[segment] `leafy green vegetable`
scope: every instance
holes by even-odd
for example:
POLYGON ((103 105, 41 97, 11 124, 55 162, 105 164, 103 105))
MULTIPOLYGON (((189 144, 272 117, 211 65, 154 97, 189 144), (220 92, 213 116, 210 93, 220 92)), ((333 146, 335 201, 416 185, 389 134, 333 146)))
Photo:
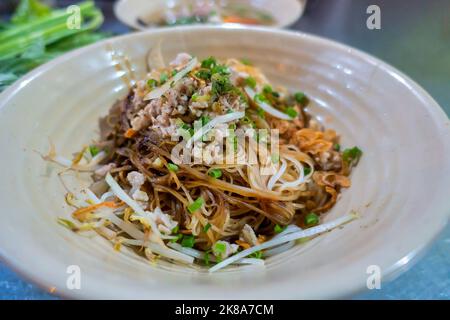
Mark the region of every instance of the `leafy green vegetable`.
POLYGON ((93 32, 103 23, 103 16, 100 10, 96 8, 92 0, 79 3, 81 19, 81 25, 79 29, 71 29, 67 27, 67 20, 72 14, 63 9, 52 9, 38 0, 21 0, 9 24, 3 24, 3 28, 0 28, 0 92, 30 70, 70 50, 96 42, 107 37, 107 33, 93 32))
POLYGON ((11 19, 12 24, 21 24, 26 23, 36 18, 44 17, 50 15, 51 11, 51 8, 43 3, 37 0, 21 0, 16 10, 11 19))

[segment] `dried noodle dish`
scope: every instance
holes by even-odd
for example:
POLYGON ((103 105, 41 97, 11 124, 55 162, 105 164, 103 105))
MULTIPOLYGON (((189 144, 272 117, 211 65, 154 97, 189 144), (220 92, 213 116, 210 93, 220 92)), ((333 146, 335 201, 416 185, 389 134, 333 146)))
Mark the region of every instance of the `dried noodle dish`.
POLYGON ((285 88, 273 86, 261 71, 248 61, 235 59, 219 60, 213 57, 200 60, 186 53, 180 53, 167 67, 159 61, 144 79, 136 82, 125 97, 114 104, 107 115, 100 120, 100 139, 92 145, 86 146, 70 160, 58 155, 52 147, 45 159, 62 165, 68 170, 92 172, 93 185, 77 194, 69 192, 66 196, 67 203, 74 207, 71 219, 58 218, 59 223, 75 232, 96 232, 110 241, 116 250, 125 245, 151 261, 161 259, 213 272, 231 265, 264 265, 264 259, 290 249, 296 244, 329 231, 350 221, 356 217, 353 211, 327 223, 322 223, 322 215, 334 206, 342 189, 350 187, 349 175, 363 153, 358 147, 341 148, 335 131, 324 128, 305 111, 309 99, 301 92, 290 93, 285 88))

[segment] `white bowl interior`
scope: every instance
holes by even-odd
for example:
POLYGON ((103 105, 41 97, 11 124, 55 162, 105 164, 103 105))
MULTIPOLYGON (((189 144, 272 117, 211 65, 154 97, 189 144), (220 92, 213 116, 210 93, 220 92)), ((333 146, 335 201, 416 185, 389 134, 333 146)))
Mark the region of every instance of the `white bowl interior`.
MULTIPOLYGON (((435 237, 448 220, 449 205, 447 193, 449 187, 450 135, 448 119, 432 99, 418 86, 399 72, 377 60, 352 49, 315 37, 265 29, 193 27, 187 29, 177 28, 130 35, 113 39, 73 52, 38 69, 1 95, 0 106, 0 145, 2 150, 0 180, 1 225, 0 230, 0 254, 18 271, 47 288, 56 287, 56 293, 74 297, 95 298, 318 298, 328 298, 347 295, 365 287, 368 265, 379 265, 384 276, 392 275, 435 237), (231 269, 211 275, 167 264, 153 265, 131 254, 115 252, 109 243, 99 237, 87 238, 66 230, 56 223, 56 216, 68 217, 72 211, 64 202, 65 191, 57 175, 61 168, 42 160, 39 154, 49 149, 49 139, 54 143, 59 154, 68 156, 97 137, 97 118, 106 113, 113 102, 127 93, 127 79, 138 78, 146 72, 145 58, 148 51, 159 43, 167 60, 183 50, 201 58, 208 56, 247 58, 262 69, 273 83, 304 91, 311 99, 310 111, 326 126, 341 134, 343 147, 358 145, 364 152, 362 160, 352 175, 352 187, 344 192, 337 204, 327 216, 326 221, 354 210, 362 217, 344 227, 268 260, 266 269, 231 269), (69 290, 66 286, 68 265, 80 265, 82 277, 82 290, 69 290), (126 68, 127 60, 133 68, 126 68)), ((88 181, 85 174, 64 179, 70 188, 78 188, 88 181)))

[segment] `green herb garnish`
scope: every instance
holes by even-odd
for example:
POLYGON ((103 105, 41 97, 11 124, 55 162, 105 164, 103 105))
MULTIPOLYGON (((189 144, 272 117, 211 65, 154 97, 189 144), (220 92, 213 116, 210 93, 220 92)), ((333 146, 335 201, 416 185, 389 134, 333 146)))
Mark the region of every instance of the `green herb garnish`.
POLYGON ((182 247, 185 247, 190 248, 194 247, 195 241, 195 237, 192 235, 184 235, 181 242, 182 247))
POLYGON ((303 92, 298 92, 294 94, 295 101, 298 103, 303 105, 306 104, 307 100, 307 98, 303 92))
POLYGON ((303 170, 305 176, 306 176, 311 173, 311 168, 309 167, 304 167, 303 170))
POLYGON ((257 251, 249 255, 250 258, 262 259, 263 255, 262 251, 257 251))
POLYGON ((340 151, 341 146, 339 145, 341 144, 336 143, 335 145, 334 143, 333 149, 336 151, 340 151))
POLYGON ((234 86, 232 85, 230 80, 228 76, 215 73, 212 77, 212 91, 214 95, 219 96, 223 95, 230 92, 234 89, 234 86))
POLYGON ((204 199, 200 196, 200 197, 196 199, 193 203, 190 204, 187 208, 190 213, 193 213, 201 208, 204 203, 204 199))
POLYGON ((285 110, 285 112, 289 117, 293 118, 297 117, 298 113, 293 107, 287 107, 285 110))
POLYGON ((342 157, 344 162, 348 163, 355 162, 359 161, 359 160, 362 155, 362 150, 355 146, 355 147, 347 149, 344 150, 343 153, 342 157))
POLYGON ((256 86, 256 80, 252 77, 247 77, 245 80, 245 84, 250 87, 254 89, 256 86))
POLYGON ((240 59, 241 63, 243 63, 245 65, 252 65, 252 63, 249 59, 245 58, 241 58, 243 59, 240 59))
POLYGON ((166 73, 162 73, 160 76, 160 83, 163 84, 168 80, 168 75, 166 73))
POLYGON ((92 157, 95 157, 100 151, 100 150, 97 146, 93 145, 92 144, 89 148, 89 151, 92 157))
POLYGON ((216 59, 214 57, 210 56, 209 58, 205 59, 201 62, 201 66, 202 68, 206 68, 210 69, 218 64, 217 63, 216 59))
POLYGON ((276 233, 280 233, 286 229, 286 226, 281 226, 278 224, 276 224, 274 228, 274 232, 276 233))
POLYGON ((310 213, 308 213, 305 217, 305 223, 307 226, 311 226, 315 225, 319 223, 319 216, 316 214, 312 212, 310 213))
POLYGON ((168 170, 172 172, 176 172, 180 169, 179 168, 176 164, 170 163, 168 163, 167 166, 168 170))
POLYGON ((220 253, 225 253, 226 251, 226 245, 225 243, 217 242, 214 246, 214 251, 220 253))
POLYGON ((209 70, 204 69, 200 70, 195 74, 196 76, 197 77, 204 80, 209 80, 211 77, 211 71, 209 70))
POLYGON ((155 79, 149 79, 147 82, 147 86, 152 89, 156 87, 157 87, 158 83, 155 79))
POLYGON ((211 169, 210 171, 209 169, 208 175, 216 179, 220 178, 222 175, 222 171, 219 169, 211 169))
POLYGON ((209 223, 208 223, 204 226, 203 230, 205 233, 210 229, 212 225, 209 223))

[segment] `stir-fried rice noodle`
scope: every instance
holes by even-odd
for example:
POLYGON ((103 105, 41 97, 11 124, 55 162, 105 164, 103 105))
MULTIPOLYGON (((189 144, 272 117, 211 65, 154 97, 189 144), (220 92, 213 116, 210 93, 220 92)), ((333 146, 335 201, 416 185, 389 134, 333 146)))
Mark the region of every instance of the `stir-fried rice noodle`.
POLYGON ((322 215, 333 207, 342 189, 350 187, 350 174, 363 152, 357 147, 341 150, 338 136, 335 131, 323 128, 305 109, 310 100, 301 92, 291 93, 284 88, 273 86, 258 68, 235 59, 230 59, 220 62, 212 57, 201 60, 182 52, 166 66, 157 50, 149 55, 149 74, 131 88, 127 96, 115 103, 108 114, 100 120, 100 137, 96 143, 85 147, 70 160, 57 154, 54 145, 44 158, 72 170, 92 172, 93 185, 77 194, 68 194, 65 200, 76 209, 72 215, 75 221, 59 219, 60 223, 76 232, 93 230, 111 241, 117 251, 123 246, 133 248, 137 254, 152 260, 159 258, 186 265, 210 266, 210 271, 215 271, 232 264, 264 265, 264 258, 275 256, 296 246, 296 240, 314 237, 350 221, 356 216, 344 213, 339 219, 323 224, 322 215), (272 133, 278 134, 278 140, 273 140, 272 133), (238 132, 245 132, 243 140, 238 132))

